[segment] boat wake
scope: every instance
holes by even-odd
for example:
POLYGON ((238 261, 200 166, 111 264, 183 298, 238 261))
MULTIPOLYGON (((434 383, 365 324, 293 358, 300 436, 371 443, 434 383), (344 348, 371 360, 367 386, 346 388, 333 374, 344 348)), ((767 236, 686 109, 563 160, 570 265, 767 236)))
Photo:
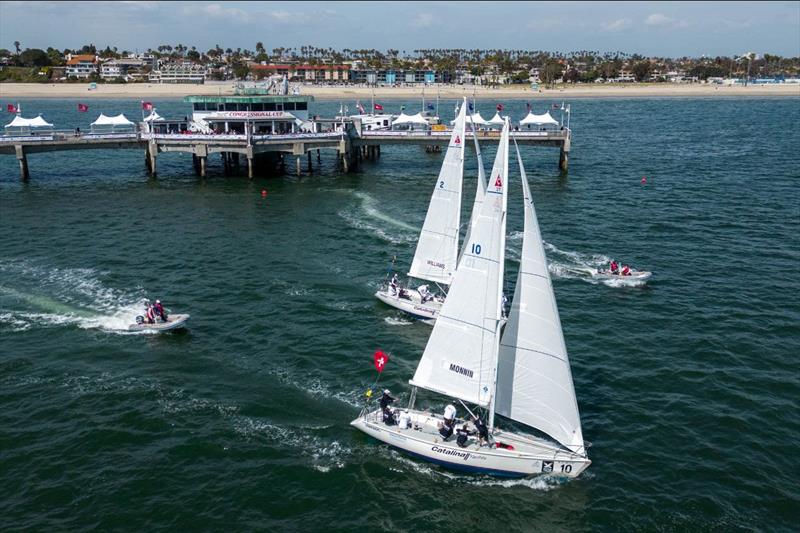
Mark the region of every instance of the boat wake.
POLYGON ((360 201, 355 205, 341 211, 337 214, 356 229, 371 233, 381 239, 396 245, 416 242, 420 229, 388 215, 379 209, 377 201, 367 193, 355 191, 351 193, 360 201))
POLYGON ((413 321, 404 317, 392 316, 384 317, 384 321, 389 325, 394 326, 404 326, 413 325, 413 321))
POLYGON ((285 450, 288 446, 294 450, 291 454, 307 458, 310 463, 311 468, 324 473, 345 467, 353 453, 352 449, 342 444, 337 440, 329 440, 322 435, 330 426, 295 426, 281 425, 271 422, 254 418, 236 415, 234 419, 234 428, 237 433, 248 439, 263 439, 285 450))
POLYGON ((598 279, 593 276, 602 268, 607 268, 611 258, 607 255, 595 253, 587 253, 561 250, 552 244, 545 242, 544 244, 548 260, 548 270, 553 278, 567 280, 572 279, 584 281, 593 284, 602 284, 613 288, 630 287, 638 287, 646 284, 646 280, 622 279, 598 279))
POLYGON ((92 269, 56 268, 41 267, 26 261, 13 261, 0 260, 0 331, 20 332, 32 329, 63 326, 76 326, 83 329, 98 329, 129 334, 127 328, 137 314, 141 314, 144 297, 142 290, 131 293, 116 290, 105 286, 100 279, 98 272, 92 269))

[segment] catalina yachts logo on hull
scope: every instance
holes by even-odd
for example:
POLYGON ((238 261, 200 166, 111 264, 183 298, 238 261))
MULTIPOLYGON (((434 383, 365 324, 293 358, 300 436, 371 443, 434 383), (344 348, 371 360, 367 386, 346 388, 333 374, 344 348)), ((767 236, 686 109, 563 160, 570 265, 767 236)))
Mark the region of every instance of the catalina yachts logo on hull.
POLYGON ((465 461, 469 460, 470 458, 480 460, 486 460, 486 457, 468 452, 464 452, 440 447, 435 445, 430 449, 435 453, 461 458, 465 461))

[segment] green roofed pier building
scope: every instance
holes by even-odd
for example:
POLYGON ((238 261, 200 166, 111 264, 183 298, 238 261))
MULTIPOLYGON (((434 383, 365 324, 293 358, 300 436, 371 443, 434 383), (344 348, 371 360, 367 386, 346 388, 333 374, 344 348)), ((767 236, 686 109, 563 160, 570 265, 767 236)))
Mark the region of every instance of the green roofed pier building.
POLYGON ((302 124, 309 121, 309 104, 314 101, 313 96, 289 95, 275 95, 257 94, 256 90, 244 90, 245 94, 226 96, 186 96, 183 101, 192 104, 192 118, 201 128, 208 127, 207 133, 235 133, 244 134, 248 130, 255 135, 267 135, 300 133, 302 124))

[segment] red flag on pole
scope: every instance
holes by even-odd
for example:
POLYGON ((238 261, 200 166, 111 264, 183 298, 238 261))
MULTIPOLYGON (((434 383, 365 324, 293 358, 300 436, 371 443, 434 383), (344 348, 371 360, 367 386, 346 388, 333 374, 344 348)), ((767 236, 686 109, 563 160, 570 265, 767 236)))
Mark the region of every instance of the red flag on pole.
POLYGON ((496 108, 498 112, 503 111, 504 106, 502 105, 504 104, 497 104, 496 108))
POLYGON ((17 109, 14 104, 7 104, 7 111, 11 113, 16 113, 17 111, 17 109))
POLYGON ((383 106, 380 104, 374 104, 374 109, 379 111, 383 111, 383 106))
POLYGON ((153 104, 150 102, 144 102, 143 100, 142 105, 142 109, 146 111, 152 111, 153 109, 153 104))
POLYGON ((380 350, 376 350, 374 354, 374 364, 378 372, 381 373, 389 359, 388 355, 380 350))
POLYGON ((81 112, 88 112, 89 108, 89 106, 85 104, 79 103, 77 104, 78 108, 78 111, 81 112))

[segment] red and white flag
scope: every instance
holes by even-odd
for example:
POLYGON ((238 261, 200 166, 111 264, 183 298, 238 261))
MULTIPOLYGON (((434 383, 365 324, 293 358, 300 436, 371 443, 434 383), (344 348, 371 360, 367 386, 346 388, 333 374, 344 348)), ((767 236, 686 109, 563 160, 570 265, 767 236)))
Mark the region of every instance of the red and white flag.
POLYGON ((89 106, 85 104, 79 103, 78 102, 77 107, 79 112, 88 112, 89 108, 89 106))
POLYGON ((153 109, 153 104, 150 102, 144 102, 143 100, 142 105, 142 109, 146 111, 152 111, 153 109))
POLYGON ((12 113, 16 113, 17 111, 17 109, 15 105, 13 104, 7 104, 7 112, 12 113))
POLYGON ((389 356, 380 350, 376 350, 374 354, 374 363, 376 370, 380 373, 382 372, 385 366, 389 359, 389 356))
POLYGON ((374 104, 374 109, 379 111, 383 111, 383 106, 380 104, 374 104))

